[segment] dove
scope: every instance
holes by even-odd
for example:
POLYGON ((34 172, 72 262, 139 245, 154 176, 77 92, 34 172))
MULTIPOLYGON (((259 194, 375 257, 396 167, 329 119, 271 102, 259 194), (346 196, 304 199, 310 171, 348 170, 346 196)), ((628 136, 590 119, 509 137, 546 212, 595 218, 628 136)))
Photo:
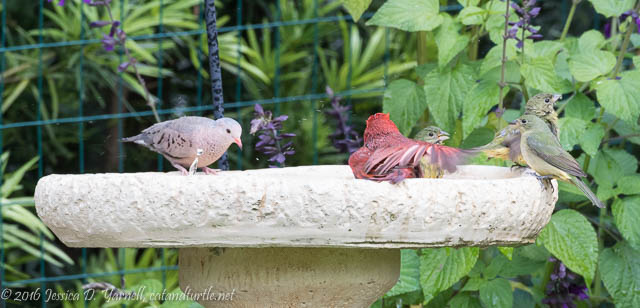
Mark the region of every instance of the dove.
POLYGON ((177 169, 184 175, 190 174, 186 168, 190 168, 192 172, 197 168, 201 168, 206 174, 215 174, 216 170, 206 167, 219 159, 232 143, 236 143, 242 150, 241 134, 243 129, 238 122, 230 118, 222 118, 214 120, 205 117, 189 116, 154 124, 137 135, 122 139, 123 142, 134 142, 162 155, 177 169))
POLYGON ((426 142, 409 139, 401 134, 395 124, 390 119, 389 114, 379 113, 369 116, 364 134, 364 145, 350 156, 349 164, 356 179, 367 179, 375 181, 389 181, 395 184, 407 178, 413 178, 420 177, 423 173, 419 168, 420 160, 425 156, 431 163, 439 168, 452 172, 456 170, 456 166, 466 155, 467 151, 441 145, 436 145, 426 142))
MULTIPOLYGON (((493 140, 488 144, 484 146, 475 148, 482 151, 490 158, 500 158, 506 160, 510 160, 520 165, 525 165, 520 149, 520 137, 519 130, 512 125, 508 126, 496 133, 493 140)), ((554 135, 558 136, 558 116, 554 109, 554 105, 562 96, 558 94, 541 93, 530 98, 526 103, 524 115, 534 115, 539 117, 544 120, 554 135)))
POLYGON ((534 115, 524 115, 512 123, 517 128, 520 133, 522 155, 528 166, 540 175, 539 179, 549 178, 553 178, 571 183, 579 188, 590 201, 596 206, 601 208, 606 207, 580 178, 588 176, 581 168, 578 162, 567 152, 562 147, 559 142, 557 137, 553 134, 547 123, 543 120, 534 115))
MULTIPOLYGON (((449 134, 438 127, 434 126, 428 126, 417 133, 413 139, 435 144, 441 145, 444 141, 449 139, 449 134)), ((442 169, 436 167, 435 165, 431 164, 428 157, 423 157, 420 161, 420 167, 423 172, 422 177, 425 178, 441 178, 444 173, 442 169)))

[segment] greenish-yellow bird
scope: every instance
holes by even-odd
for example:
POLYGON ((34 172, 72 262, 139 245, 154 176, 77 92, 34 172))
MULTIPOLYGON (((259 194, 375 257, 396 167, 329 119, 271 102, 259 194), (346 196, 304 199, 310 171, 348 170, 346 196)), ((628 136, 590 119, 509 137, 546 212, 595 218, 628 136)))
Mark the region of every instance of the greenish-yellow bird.
POLYGON ((563 149, 558 140, 545 121, 534 115, 525 115, 511 123, 517 128, 520 133, 521 139, 520 147, 524 160, 530 168, 537 172, 543 178, 553 178, 571 183, 578 187, 595 206, 602 208, 606 207, 580 178, 588 176, 581 168, 578 162, 567 152, 563 149))
MULTIPOLYGON (((520 165, 525 165, 520 149, 520 133, 513 125, 509 125, 496 133, 493 140, 488 144, 477 149, 482 151, 490 158, 499 158, 505 160, 510 160, 520 165)), ((554 135, 558 136, 558 117, 554 107, 555 103, 562 97, 558 94, 540 93, 530 98, 526 103, 524 115, 534 115, 539 117, 544 120, 546 124, 554 135)))
MULTIPOLYGON (((449 139, 449 134, 438 127, 434 126, 430 126, 423 129, 415 135, 414 139, 427 142, 434 144, 442 144, 445 140, 449 139)), ((423 173, 422 178, 441 178, 445 172, 442 169, 435 165, 430 163, 430 158, 424 157, 420 159, 420 169, 423 173)))

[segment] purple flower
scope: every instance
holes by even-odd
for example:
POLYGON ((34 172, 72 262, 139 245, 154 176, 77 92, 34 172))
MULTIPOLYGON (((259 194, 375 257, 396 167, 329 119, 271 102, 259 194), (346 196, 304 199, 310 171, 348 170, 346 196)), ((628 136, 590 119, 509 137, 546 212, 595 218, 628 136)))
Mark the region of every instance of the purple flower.
POLYGON ((556 263, 554 266, 554 270, 550 276, 550 281, 546 287, 546 297, 542 300, 542 304, 546 304, 553 308, 559 307, 576 308, 575 300, 584 300, 588 299, 587 288, 581 280, 579 280, 577 275, 568 270, 564 264, 554 257, 550 257, 548 262, 556 263))
MULTIPOLYGON (((621 22, 623 22, 629 17, 631 17, 632 21, 632 23, 635 23, 637 27, 639 34, 640 32, 640 16, 637 12, 633 10, 629 10, 621 14, 619 18, 621 22)), ((609 22, 604 25, 604 34, 607 39, 611 37, 611 22, 609 22)))
MULTIPOLYGON (((265 111, 261 105, 256 104, 254 108, 254 118, 251 122, 250 134, 254 135, 254 134, 258 133, 258 141, 255 146, 258 151, 266 155, 270 156, 268 161, 275 162, 284 168, 286 156, 295 154, 292 140, 282 145, 280 144, 287 138, 294 138, 296 135, 292 133, 279 133, 278 131, 282 129, 282 123, 288 119, 288 115, 282 115, 272 119, 272 111, 265 111)), ((269 165, 269 167, 279 167, 275 165, 269 165)))
POLYGON ((536 17, 540 13, 541 9, 540 7, 533 7, 537 1, 534 0, 523 0, 522 7, 513 1, 511 4, 511 6, 514 10, 520 17, 519 22, 508 22, 512 27, 508 31, 506 35, 506 39, 514 39, 517 41, 516 48, 523 48, 524 44, 523 40, 517 36, 518 30, 527 31, 533 34, 526 37, 528 39, 538 39, 542 38, 542 34, 537 34, 538 30, 531 26, 531 20, 536 17))
POLYGON ((340 104, 340 97, 336 96, 331 88, 327 86, 326 91, 331 100, 331 108, 325 111, 328 116, 334 118, 337 125, 335 131, 329 136, 334 147, 338 149, 340 153, 346 153, 350 154, 356 151, 361 145, 360 134, 353 129, 352 126, 347 123, 348 119, 348 113, 352 107, 348 106, 344 106, 340 104))
POLYGON ((106 51, 110 51, 114 50, 114 49, 116 42, 114 38, 105 34, 103 34, 103 38, 101 41, 103 45, 103 47, 106 51))

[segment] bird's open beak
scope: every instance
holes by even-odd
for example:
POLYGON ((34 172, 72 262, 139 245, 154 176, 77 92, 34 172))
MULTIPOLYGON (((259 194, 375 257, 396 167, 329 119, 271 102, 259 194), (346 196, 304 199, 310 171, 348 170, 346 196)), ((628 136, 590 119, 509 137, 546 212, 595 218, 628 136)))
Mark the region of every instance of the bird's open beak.
POLYGON ((438 141, 444 141, 450 139, 450 135, 446 132, 445 131, 441 131, 439 135, 438 136, 438 141))
POLYGON ((508 122, 508 124, 513 125, 517 125, 517 121, 515 119, 514 121, 508 122))
POLYGON ((234 138, 235 143, 240 147, 238 148, 242 149, 243 145, 242 147, 242 143, 240 139, 241 138, 234 138))
POLYGON ((562 95, 560 94, 556 94, 552 97, 553 99, 554 104, 556 102, 562 98, 562 95))

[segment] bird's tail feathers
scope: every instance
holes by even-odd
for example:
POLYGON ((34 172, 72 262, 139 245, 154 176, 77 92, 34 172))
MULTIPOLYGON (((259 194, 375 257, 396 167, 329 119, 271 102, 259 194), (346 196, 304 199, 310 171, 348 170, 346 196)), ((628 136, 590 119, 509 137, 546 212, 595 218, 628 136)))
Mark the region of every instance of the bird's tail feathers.
POLYGON ((596 206, 600 208, 603 208, 607 206, 591 191, 591 190, 580 178, 573 176, 571 176, 571 182, 577 186, 592 203, 596 206))
POLYGON ((147 144, 144 139, 146 139, 141 135, 138 135, 130 137, 120 139, 120 142, 133 142, 137 144, 143 145, 147 145, 147 144))

